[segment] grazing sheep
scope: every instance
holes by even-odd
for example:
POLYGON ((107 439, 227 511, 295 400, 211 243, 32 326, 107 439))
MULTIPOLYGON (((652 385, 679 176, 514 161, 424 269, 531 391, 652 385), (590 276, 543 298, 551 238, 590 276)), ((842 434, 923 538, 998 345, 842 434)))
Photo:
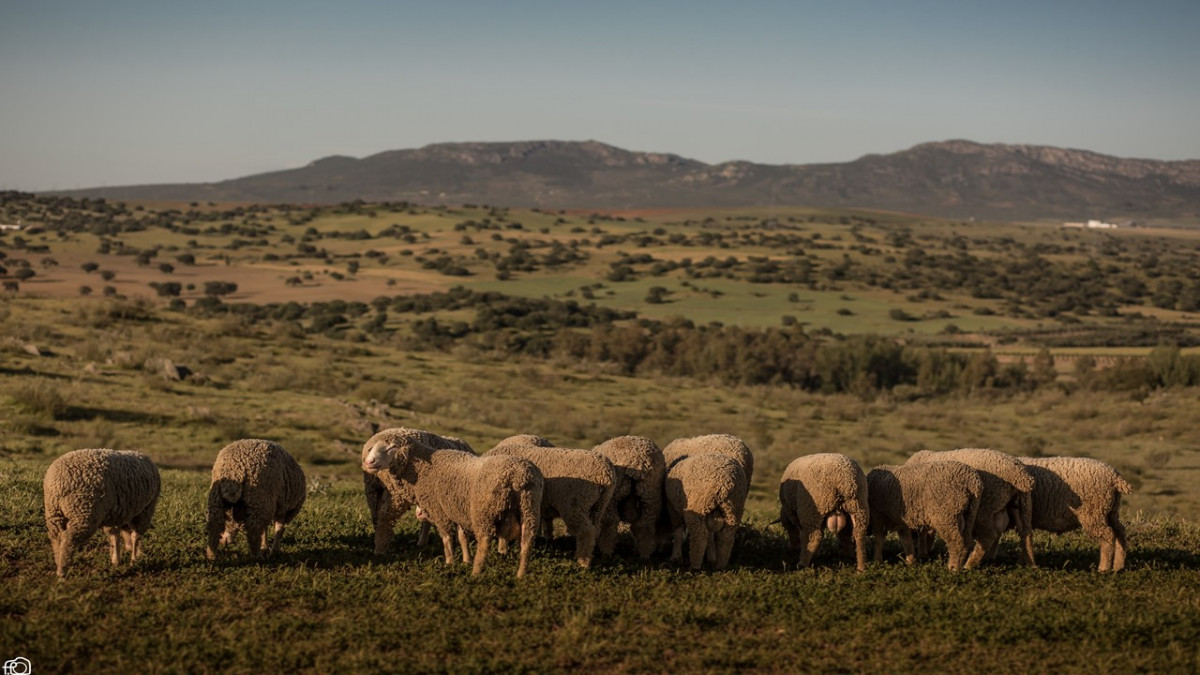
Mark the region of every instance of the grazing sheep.
POLYGON ((639 558, 648 559, 655 549, 655 528, 662 508, 663 486, 666 472, 663 453, 651 439, 639 436, 620 436, 596 446, 592 450, 607 458, 615 468, 617 479, 609 509, 604 517, 598 543, 600 552, 610 556, 615 548, 620 521, 629 524, 639 558))
POLYGON ((720 454, 728 456, 741 464, 748 485, 753 479, 754 458, 752 453, 744 441, 734 436, 726 434, 714 434, 688 438, 676 439, 666 446, 663 450, 665 464, 668 469, 672 463, 684 456, 698 454, 720 454))
POLYGON ((888 531, 895 530, 899 533, 907 564, 911 565, 915 560, 912 532, 931 527, 946 543, 948 550, 948 568, 955 571, 964 565, 972 543, 972 533, 984 491, 984 484, 978 471, 961 462, 947 460, 912 463, 898 466, 877 466, 867 474, 872 532, 875 539, 874 560, 881 563, 884 539, 888 531))
POLYGON ((788 534, 792 549, 804 548, 800 551, 799 565, 804 567, 809 565, 819 547, 825 527, 839 534, 850 524, 849 534, 853 536, 858 571, 864 571, 866 562, 866 539, 869 520, 867 479, 859 466, 852 458, 836 453, 820 453, 797 458, 785 469, 780 484, 781 522, 788 534))
POLYGON ((521 542, 518 578, 526 574, 529 553, 539 521, 544 482, 540 471, 530 461, 508 456, 479 456, 461 449, 431 447, 415 437, 400 437, 396 442, 377 442, 369 448, 363 460, 363 470, 376 476, 387 471, 409 489, 420 509, 417 519, 432 522, 442 538, 445 563, 453 563, 453 532, 456 531, 466 560, 468 534, 474 535, 477 543, 472 574, 478 575, 482 572, 491 540, 500 536, 513 539, 519 531, 521 542))
POLYGON ((541 446, 524 443, 518 438, 510 438, 502 441, 485 455, 490 456, 516 456, 532 462, 539 470, 544 478, 544 493, 541 505, 543 522, 550 523, 556 517, 562 518, 569 534, 576 539, 575 559, 585 568, 590 566, 602 520, 609 508, 616 482, 616 473, 611 463, 598 452, 541 446))
MULTIPOLYGON (((405 487, 397 477, 389 473, 373 474, 364 471, 363 475, 365 496, 374 529, 375 555, 384 555, 393 537, 396 521, 416 502, 410 488, 405 487)), ((380 442, 389 444, 398 443, 403 439, 414 438, 433 448, 456 449, 474 453, 473 449, 464 441, 458 438, 441 436, 427 431, 398 427, 383 430, 375 434, 364 444, 362 455, 364 460, 371 447, 380 442)), ((418 548, 424 548, 427 544, 430 525, 427 521, 420 521, 420 530, 417 543, 418 548)))
POLYGON ((1120 520, 1121 494, 1131 494, 1133 488, 1112 466, 1094 459, 1078 457, 1061 457, 1023 458, 1019 459, 1025 465, 1034 478, 1032 526, 1037 529, 1058 533, 1081 529, 1100 543, 1099 571, 1118 571, 1123 568, 1126 554, 1126 536, 1124 527, 1120 520))
POLYGON ((680 455, 669 467, 665 480, 666 510, 674 540, 671 560, 680 560, 685 528, 689 543, 689 562, 693 571, 701 568, 706 555, 716 569, 722 569, 728 564, 742 515, 749 485, 741 463, 723 454, 680 455))
POLYGON ((208 501, 206 554, 209 560, 216 560, 220 544, 229 545, 240 526, 245 529, 250 555, 261 558, 267 547, 267 528, 274 522, 274 531, 269 550, 271 554, 277 554, 285 526, 299 513, 306 497, 306 480, 302 469, 292 456, 279 444, 261 439, 245 439, 232 442, 220 450, 214 463, 208 501))
POLYGON ((103 528, 109 539, 112 565, 119 565, 121 544, 129 551, 131 565, 141 554, 141 536, 150 529, 161 487, 160 477, 156 466, 147 456, 139 452, 104 449, 80 449, 63 454, 50 465, 44 478, 44 515, 55 560, 57 577, 65 577, 75 550, 94 534, 97 529, 103 528))
POLYGON ((972 533, 975 540, 974 547, 965 565, 965 569, 972 569, 980 564, 985 555, 993 555, 1001 534, 1008 528, 1011 515, 1021 540, 1021 562, 1036 568, 1032 546, 1032 493, 1034 482, 1030 472, 1013 456, 992 449, 967 448, 943 452, 919 451, 907 460, 908 464, 932 461, 954 460, 962 462, 978 471, 983 484, 984 490, 972 533))

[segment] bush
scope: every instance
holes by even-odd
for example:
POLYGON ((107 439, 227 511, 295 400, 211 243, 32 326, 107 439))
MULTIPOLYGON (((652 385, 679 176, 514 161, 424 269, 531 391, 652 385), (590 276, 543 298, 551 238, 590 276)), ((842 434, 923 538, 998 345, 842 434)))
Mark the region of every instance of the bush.
POLYGON ((66 416, 70 406, 57 385, 46 379, 37 379, 15 389, 11 396, 15 407, 25 413, 52 420, 61 419, 66 416))

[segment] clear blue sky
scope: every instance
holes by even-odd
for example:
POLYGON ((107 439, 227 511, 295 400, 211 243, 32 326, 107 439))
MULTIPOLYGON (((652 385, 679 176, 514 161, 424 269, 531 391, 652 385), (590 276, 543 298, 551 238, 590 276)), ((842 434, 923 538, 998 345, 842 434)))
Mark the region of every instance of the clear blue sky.
POLYGON ((897 151, 922 142, 955 138, 1081 148, 1124 157, 1200 159, 1200 1, 1090 2, 860 2, 840 1, 540 2, 342 2, 0 1, 0 189, 40 190, 156 182, 210 181, 301 165, 330 153, 356 156, 447 141, 598 140, 634 150, 670 152, 709 162, 739 159, 770 163, 846 162, 865 154, 897 151))

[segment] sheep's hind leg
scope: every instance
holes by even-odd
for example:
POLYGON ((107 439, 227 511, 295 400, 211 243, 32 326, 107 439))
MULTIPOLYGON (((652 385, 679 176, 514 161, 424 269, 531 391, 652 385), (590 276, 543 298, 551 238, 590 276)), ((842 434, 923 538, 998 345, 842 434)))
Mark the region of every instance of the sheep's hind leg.
POLYGON ((115 567, 119 565, 120 561, 121 542, 120 529, 117 527, 105 527, 104 530, 109 540, 110 548, 110 556, 111 564, 115 567))
POLYGON ((471 562, 470 547, 467 532, 464 527, 458 526, 457 529, 457 536, 461 552, 462 560, 464 564, 470 564, 471 562))
POLYGON ((1127 542, 1125 529, 1119 518, 1119 513, 1115 510, 1109 514, 1108 521, 1114 533, 1114 552, 1111 571, 1119 571, 1123 569, 1125 563, 1127 542))
POLYGON ((684 518, 689 544, 689 560, 691 569, 698 570, 702 568, 703 563, 708 544, 709 536, 703 516, 691 511, 685 511, 684 518))
POLYGON ((817 527, 804 532, 802 528, 802 536, 805 541, 804 547, 800 553, 799 564, 802 567, 809 567, 820 546, 824 531, 819 524, 817 527))

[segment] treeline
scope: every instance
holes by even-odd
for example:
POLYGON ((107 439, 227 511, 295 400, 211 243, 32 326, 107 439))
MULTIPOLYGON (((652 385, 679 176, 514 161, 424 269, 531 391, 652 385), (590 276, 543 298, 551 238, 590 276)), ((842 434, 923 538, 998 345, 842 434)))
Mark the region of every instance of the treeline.
POLYGON ((242 315, 252 322, 289 321, 308 333, 338 338, 390 340, 414 350, 464 348, 484 353, 601 364, 625 375, 686 377, 732 384, 778 384, 823 393, 849 393, 866 397, 885 392, 908 398, 996 391, 1030 391, 1050 385, 1132 391, 1178 386, 1200 386, 1200 357, 1183 355, 1177 345, 1158 346, 1148 358, 1121 359, 1115 366, 1100 369, 1091 357, 1078 358, 1071 382, 1060 382, 1051 353, 1044 348, 1029 364, 1022 360, 1004 363, 988 349, 958 351, 905 344, 895 339, 871 335, 813 335, 796 325, 762 329, 712 324, 698 325, 686 320, 660 321, 639 318, 636 314, 568 300, 517 297, 456 287, 449 292, 377 298, 370 303, 335 301, 325 303, 227 304, 212 296, 188 306, 179 301, 173 306, 193 313, 242 315), (391 321, 392 315, 410 315, 407 321, 391 321))

